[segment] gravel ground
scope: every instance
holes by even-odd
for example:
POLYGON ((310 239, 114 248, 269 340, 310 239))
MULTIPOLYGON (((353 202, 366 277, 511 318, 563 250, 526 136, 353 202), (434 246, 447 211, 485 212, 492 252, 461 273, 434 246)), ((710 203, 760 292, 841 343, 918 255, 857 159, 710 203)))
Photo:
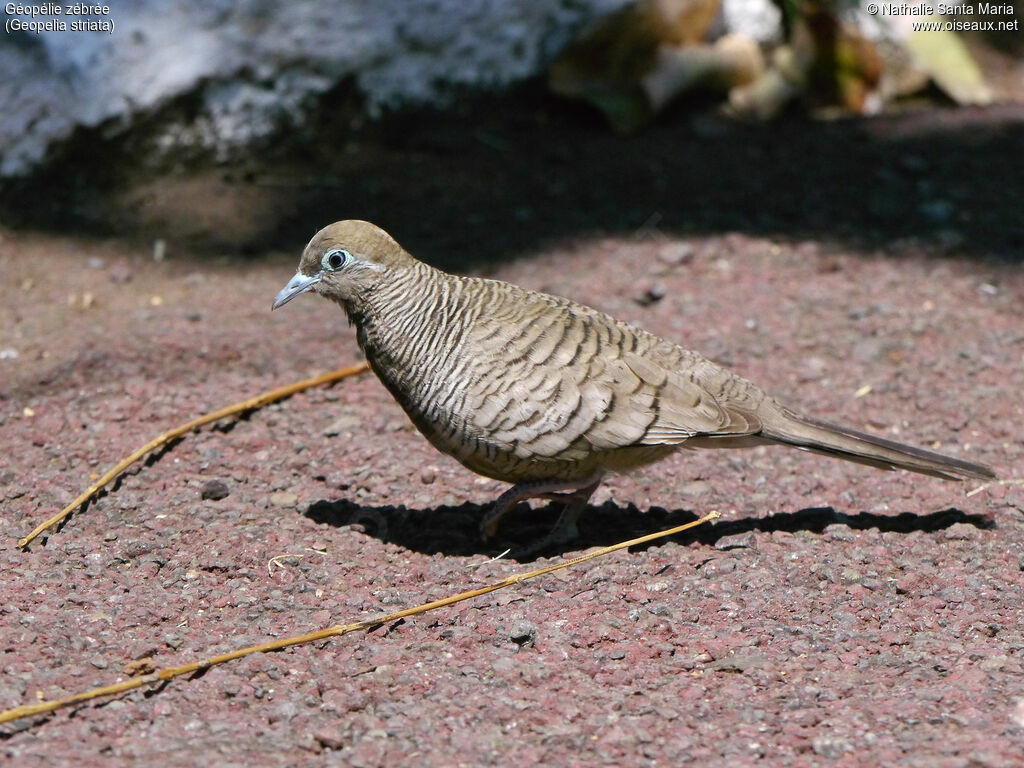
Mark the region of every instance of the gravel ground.
MULTIPOLYGON (((690 535, 610 556, 377 631, 245 659, 157 687, 2 726, 0 752, 17 765, 164 763, 168 765, 564 765, 897 765, 937 767, 1024 765, 1024 485, 950 483, 905 473, 887 473, 779 448, 677 455, 634 476, 613 478, 598 492, 582 522, 578 551, 669 527, 716 508, 724 517, 690 535)), ((360 358, 352 332, 336 307, 307 296, 270 315, 269 301, 294 271, 300 245, 256 259, 200 260, 181 253, 159 263, 133 239, 58 236, 7 229, 0 232, 0 385, 2 585, 0 707, 18 706, 114 682, 152 664, 159 668, 422 603, 535 566, 491 556, 546 531, 554 511, 541 507, 509 517, 493 547, 476 539, 478 516, 504 486, 478 478, 429 448, 375 379, 365 376, 302 394, 231 423, 198 431, 130 471, 116 486, 27 553, 13 543, 131 450, 187 418, 360 358)), ((477 271, 582 300, 727 363, 808 413, 993 465, 1003 478, 1019 478, 1024 367, 1024 278, 1014 261, 990 256, 1019 246, 1020 197, 1010 188, 981 252, 954 235, 884 238, 882 245, 728 232, 679 232, 659 227, 538 239, 513 260, 475 265, 477 271)))

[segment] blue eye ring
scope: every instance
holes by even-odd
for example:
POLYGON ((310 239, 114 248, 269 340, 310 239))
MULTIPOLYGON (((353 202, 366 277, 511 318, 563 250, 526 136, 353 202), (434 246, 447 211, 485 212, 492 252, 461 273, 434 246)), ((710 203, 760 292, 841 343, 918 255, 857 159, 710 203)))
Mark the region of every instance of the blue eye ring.
POLYGON ((335 271, 341 268, 352 255, 345 249, 333 249, 324 254, 321 262, 323 269, 330 271, 335 271))

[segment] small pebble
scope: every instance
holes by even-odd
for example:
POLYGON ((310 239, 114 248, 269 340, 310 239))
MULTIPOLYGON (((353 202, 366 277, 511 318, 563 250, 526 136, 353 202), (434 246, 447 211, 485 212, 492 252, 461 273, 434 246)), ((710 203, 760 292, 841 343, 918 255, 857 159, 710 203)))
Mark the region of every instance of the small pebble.
POLYGON ((826 274, 838 272, 843 269, 843 260, 834 254, 824 254, 818 259, 817 266, 818 273, 826 274))
POLYGON ((711 486, 706 482, 701 480, 697 480, 684 484, 680 489, 680 495, 687 498, 703 495, 711 492, 711 486))
POLYGON ((864 577, 858 570, 851 568, 844 568, 841 573, 841 581, 845 584, 853 584, 858 582, 864 577))
POLYGON ((826 735, 815 737, 812 741, 812 748, 815 753, 820 756, 831 760, 835 760, 842 757, 847 753, 855 751, 848 740, 826 735))
POLYGON ((322 435, 330 437, 353 432, 358 429, 361 423, 361 419, 354 414, 341 414, 329 425, 323 429, 322 435))
POLYGON ((666 293, 665 286, 659 282, 652 282, 642 286, 640 293, 633 299, 642 306, 649 306, 659 301, 665 297, 666 293))
POLYGON ((664 263, 671 266, 675 266, 690 262, 694 257, 694 250, 693 246, 687 243, 672 243, 663 247, 658 251, 657 258, 664 263))
POLYGON ((117 284, 122 284, 130 282, 133 279, 134 273, 132 269, 129 265, 121 263, 122 264, 116 264, 109 269, 108 273, 108 277, 111 282, 117 284))
POLYGON ((436 471, 433 467, 424 467, 420 473, 420 479, 423 484, 428 485, 432 484, 436 479, 437 476, 436 471))
POLYGON ((826 526, 825 533, 830 540, 837 541, 849 542, 856 540, 856 533, 847 526, 839 523, 834 523, 826 526))
POLYGON ((214 479, 206 482, 201 489, 201 497, 205 500, 220 500, 227 497, 230 491, 227 485, 223 481, 214 479))
POLYGON ((751 548, 756 546, 756 536, 752 531, 747 533, 735 534, 719 538, 714 545, 717 550, 727 550, 739 548, 751 548))
POLYGON ((712 670, 728 672, 744 673, 758 669, 763 668, 768 665, 768 660, 764 657, 755 655, 735 654, 731 653, 721 659, 711 662, 707 667, 712 670))
POLYGON ((155 664, 151 658, 143 658, 126 662, 122 667, 122 672, 129 677, 151 674, 156 668, 155 664))
POLYGON ((278 507, 292 507, 296 505, 298 501, 298 497, 296 494, 289 492, 275 492, 269 496, 270 505, 278 507))
POLYGON ((344 736, 340 730, 321 729, 312 734, 314 739, 324 748, 334 750, 342 749, 346 743, 344 736))
POLYGON ((978 529, 970 524, 962 523, 955 523, 947 529, 944 538, 947 540, 976 540, 980 538, 980 533, 978 529))
POLYGON ((521 648, 532 646, 536 642, 538 635, 537 627, 531 622, 524 620, 520 620, 515 623, 509 633, 509 639, 521 648))

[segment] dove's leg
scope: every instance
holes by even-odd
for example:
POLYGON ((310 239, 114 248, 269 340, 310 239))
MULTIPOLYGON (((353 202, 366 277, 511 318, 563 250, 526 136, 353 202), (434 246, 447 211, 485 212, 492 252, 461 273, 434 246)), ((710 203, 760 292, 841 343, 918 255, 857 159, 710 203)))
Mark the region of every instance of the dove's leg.
POLYGON ((502 519, 521 502, 533 498, 543 498, 558 501, 564 504, 563 510, 554 528, 544 540, 554 544, 553 536, 560 533, 562 542, 570 540, 578 534, 576 522, 590 497, 599 486, 602 479, 602 472, 597 472, 578 481, 539 481, 516 484, 500 496, 481 522, 481 533, 485 540, 493 538, 502 519))

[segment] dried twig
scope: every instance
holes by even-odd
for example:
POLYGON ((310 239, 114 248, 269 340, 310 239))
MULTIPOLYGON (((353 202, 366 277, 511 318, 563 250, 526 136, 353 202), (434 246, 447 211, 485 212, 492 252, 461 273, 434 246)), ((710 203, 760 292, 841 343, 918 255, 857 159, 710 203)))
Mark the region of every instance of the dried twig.
POLYGON ((966 493, 966 497, 971 497, 993 486, 1012 485, 1020 485, 1024 484, 1024 478, 1011 478, 1009 479, 992 481, 977 487, 966 493))
POLYGON ((133 690, 148 684, 167 681, 180 676, 205 670, 211 667, 253 654, 270 652, 363 630, 367 630, 408 617, 421 614, 486 594, 620 550, 670 536, 718 518, 720 513, 713 511, 696 521, 605 547, 553 565, 510 576, 494 584, 460 593, 411 608, 343 625, 337 625, 317 631, 244 648, 185 665, 170 667, 128 680, 78 693, 59 699, 21 706, 0 713, 0 723, 49 712, 80 702, 133 690))
POLYGON ((18 546, 24 548, 47 529, 62 522, 76 509, 91 499, 129 467, 152 451, 176 439, 201 426, 232 416, 256 409, 304 390, 358 374, 368 369, 366 362, 348 367, 272 390, 258 396, 201 416, 162 434, 144 445, 107 472, 60 512, 40 524, 28 535, 18 541, 18 546))
POLYGON ((292 558, 299 560, 304 557, 304 553, 284 553, 270 558, 267 563, 268 575, 272 578, 274 574, 273 567, 285 568, 287 564, 281 561, 286 558, 292 558))

